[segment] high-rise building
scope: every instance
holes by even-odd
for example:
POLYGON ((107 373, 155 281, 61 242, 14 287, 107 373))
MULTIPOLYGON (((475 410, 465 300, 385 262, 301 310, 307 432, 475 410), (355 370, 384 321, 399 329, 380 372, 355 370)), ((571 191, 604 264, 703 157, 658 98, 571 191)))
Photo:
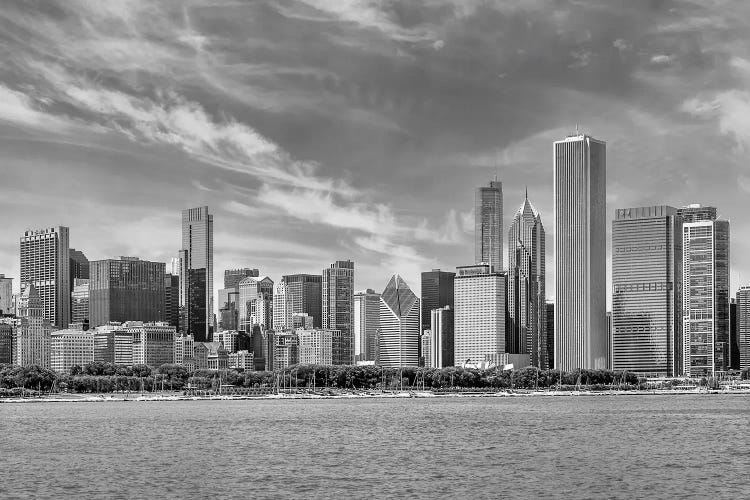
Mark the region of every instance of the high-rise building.
POLYGON ((89 260, 82 251, 71 248, 69 250, 70 259, 69 266, 70 283, 72 288, 75 279, 89 279, 89 260))
POLYGON ((164 276, 164 313, 163 318, 168 324, 177 328, 179 327, 179 275, 175 275, 167 272, 164 276))
POLYGON ((176 333, 175 327, 171 326, 164 322, 150 322, 146 323, 137 321, 123 323, 122 328, 124 331, 133 335, 133 363, 147 365, 153 367, 158 367, 164 364, 170 364, 174 363, 174 349, 176 333))
POLYGON ((74 278, 74 282, 73 289, 71 293, 71 324, 82 324, 87 328, 90 322, 89 320, 90 298, 90 279, 74 278))
POLYGON ((322 328, 322 275, 296 274, 283 276, 282 280, 286 283, 288 292, 292 302, 292 313, 306 313, 313 317, 314 328, 322 328))
POLYGON ((347 261, 337 261, 323 270, 322 277, 322 328, 328 330, 339 330, 341 334, 341 349, 344 354, 340 361, 344 364, 354 364, 354 341, 353 337, 354 315, 354 263, 348 259, 347 261))
POLYGON ((555 367, 555 360, 554 356, 555 352, 554 338, 555 326, 554 322, 555 318, 554 305, 554 301, 547 301, 545 305, 546 317, 546 330, 547 352, 548 360, 546 365, 550 368, 555 367))
POLYGON ((378 335, 378 331, 380 327, 380 294, 371 289, 359 291, 354 294, 354 345, 355 361, 374 361, 376 357, 378 335))
POLYGON ((273 328, 273 308, 274 282, 269 276, 261 276, 257 278, 258 280, 258 287, 259 293, 263 298, 265 310, 264 312, 265 322, 265 327, 269 329, 273 328))
POLYGON ((226 349, 228 353, 233 353, 237 351, 237 348, 239 332, 235 330, 225 330, 223 331, 215 332, 214 335, 215 341, 220 342, 225 349, 226 349))
POLYGON ((93 331, 94 339, 94 361, 112 363, 117 365, 128 366, 133 365, 133 333, 126 332, 121 323, 114 322, 99 326, 93 331))
POLYGON ((420 338, 420 348, 422 355, 422 363, 425 368, 435 368, 434 362, 435 364, 434 354, 432 351, 432 335, 431 330, 424 330, 420 338))
POLYGON ((247 277, 259 277, 259 269, 243 268, 236 269, 228 269, 224 271, 224 289, 236 288, 243 279, 247 277))
POLYGON ((431 311, 435 309, 442 308, 446 306, 454 307, 454 281, 455 273, 436 269, 421 273, 421 331, 431 329, 431 311))
POLYGON ((750 285, 740 287, 737 293, 736 298, 737 330, 737 336, 739 348, 739 369, 744 370, 750 368, 750 285))
POLYGON ((284 330, 293 328, 293 322, 292 318, 293 314, 292 299, 285 282, 282 279, 275 287, 273 297, 273 318, 272 325, 274 330, 284 330))
POLYGON ((681 294, 682 274, 682 221, 674 208, 667 206, 644 207, 617 209, 612 226, 612 369, 639 373, 667 376, 681 376, 682 313, 681 294))
POLYGON ((103 325, 109 322, 142 321, 146 322, 161 321, 165 320, 165 263, 140 260, 136 257, 121 257, 117 259, 90 261, 89 305, 89 320, 92 327, 103 325))
POLYGON ((0 317, 0 365, 5 364, 13 364, 13 354, 14 324, 17 320, 14 318, 10 321, 11 318, 5 317, 0 317))
POLYGON ((0 274, 0 315, 5 314, 12 314, 13 308, 12 278, 7 277, 3 274, 0 274))
POLYGON ((418 366, 418 345, 420 338, 420 301, 399 275, 394 275, 387 284, 380 298, 380 332, 378 340, 378 364, 387 367, 395 367, 418 366))
POLYGON ((239 287, 235 287, 233 288, 226 288, 219 290, 218 294, 219 316, 219 330, 237 330, 239 327, 239 287))
POLYGON ((429 354, 430 364, 427 364, 427 354, 425 354, 425 365, 434 368, 442 368, 454 366, 454 310, 449 306, 434 309, 430 312, 431 324, 430 329, 425 331, 429 333, 430 339, 429 343, 431 350, 429 354))
POLYGON ((59 373, 69 373, 71 368, 77 365, 82 367, 94 361, 94 333, 81 330, 73 330, 67 329, 53 332, 51 335, 50 346, 50 365, 51 369, 59 373))
POLYGON ((506 341, 506 352, 529 354, 531 364, 542 369, 547 369, 545 290, 545 232, 539 213, 529 201, 527 195, 524 202, 515 215, 508 234, 508 296, 507 300, 508 318, 506 341))
POLYGON ((193 335, 196 343, 211 340, 213 327, 213 215, 209 214, 207 206, 182 210, 182 250, 181 254, 182 264, 181 280, 182 296, 181 304, 184 304, 185 333, 193 335))
POLYGON ((555 302, 555 367, 562 370, 573 370, 577 368, 605 369, 608 363, 606 323, 606 143, 585 135, 574 135, 554 143, 555 270, 556 277, 555 302))
POLYGON ((189 370, 195 370, 194 344, 194 340, 192 336, 188 335, 179 335, 175 337, 174 350, 174 363, 185 366, 189 370))
POLYGON ((729 221, 717 219, 716 208, 691 205, 680 209, 676 212, 683 220, 682 232, 683 300, 683 335, 682 348, 684 373, 691 376, 711 376, 728 369, 729 357, 729 221))
POLYGON ((268 334, 268 339, 274 348, 269 349, 269 354, 272 353, 271 359, 267 359, 267 370, 282 370, 299 363, 299 341, 298 336, 294 333, 282 333, 276 332, 268 334))
POLYGON ((503 270, 503 202, 502 183, 495 178, 489 185, 477 188, 475 192, 475 264, 486 263, 492 266, 495 271, 503 270))
POLYGON ((25 285, 18 299, 17 308, 20 321, 16 327, 13 349, 13 363, 21 366, 36 365, 46 368, 50 368, 50 336, 53 329, 46 317, 44 317, 45 310, 43 302, 33 283, 25 285))
POLYGON ((342 332, 338 330, 319 329, 309 330, 301 329, 296 331, 298 339, 299 359, 299 364, 336 365, 344 364, 346 355, 342 345, 342 332))
POLYGON ((454 285, 454 299, 455 303, 454 320, 454 364, 461 365, 468 363, 497 362, 500 356, 506 353, 505 346, 506 322, 506 297, 507 275, 503 272, 495 272, 490 264, 480 264, 478 265, 458 267, 454 285))
POLYGON ((267 302, 260 288, 261 277, 248 277, 239 282, 239 288, 238 316, 239 328, 237 329, 247 332, 251 332, 254 325, 260 326, 263 331, 268 329, 269 323, 267 302))
POLYGON ((44 317, 56 328, 66 328, 70 322, 70 298, 71 288, 70 279, 69 228, 61 226, 35 230, 26 230, 20 241, 20 281, 22 285, 33 284, 42 301, 44 310, 44 317))
POLYGON ((729 354, 730 360, 729 365, 732 370, 740 370, 740 344, 738 334, 738 327, 737 304, 736 300, 733 296, 730 300, 729 310, 730 320, 730 326, 729 341, 730 345, 729 354))

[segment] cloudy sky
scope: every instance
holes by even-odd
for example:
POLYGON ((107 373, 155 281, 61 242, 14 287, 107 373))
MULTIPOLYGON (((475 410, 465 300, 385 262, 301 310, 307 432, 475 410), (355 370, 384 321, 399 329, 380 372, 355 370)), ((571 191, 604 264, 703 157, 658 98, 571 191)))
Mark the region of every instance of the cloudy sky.
MULTIPOLYGON (((180 209, 207 204, 214 214, 216 284, 225 267, 256 266, 276 280, 285 272, 319 272, 334 259, 355 260, 357 288, 383 289, 390 275, 399 272, 418 290, 419 271, 473 263, 473 190, 496 174, 504 184, 506 228, 522 199, 526 185, 552 239, 552 143, 578 127, 608 143, 608 218, 618 206, 714 204, 732 224, 732 287, 750 280, 750 25, 750 5, 744 1, 595 1, 319 0, 260 2, 65 1, 7 2, 0 11, 0 223, 0 271, 18 278, 18 238, 25 228, 68 225, 72 244, 93 260, 127 254, 167 262, 180 247, 180 209)), ((552 248, 548 247, 548 291, 553 287, 552 248)))

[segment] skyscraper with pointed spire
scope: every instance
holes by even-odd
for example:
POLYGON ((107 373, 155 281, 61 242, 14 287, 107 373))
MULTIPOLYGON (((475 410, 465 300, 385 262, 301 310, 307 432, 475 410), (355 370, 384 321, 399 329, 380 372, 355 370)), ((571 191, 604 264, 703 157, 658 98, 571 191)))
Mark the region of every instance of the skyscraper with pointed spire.
POLYGON ((508 331, 506 335, 506 352, 529 354, 531 364, 543 369, 547 368, 546 318, 545 299, 545 232, 540 215, 529 200, 527 190, 524 202, 516 213, 508 233, 508 331))
POLYGON ((486 186, 477 188, 475 194, 475 264, 485 263, 491 265, 495 273, 503 270, 503 203, 502 184, 496 178, 486 186))

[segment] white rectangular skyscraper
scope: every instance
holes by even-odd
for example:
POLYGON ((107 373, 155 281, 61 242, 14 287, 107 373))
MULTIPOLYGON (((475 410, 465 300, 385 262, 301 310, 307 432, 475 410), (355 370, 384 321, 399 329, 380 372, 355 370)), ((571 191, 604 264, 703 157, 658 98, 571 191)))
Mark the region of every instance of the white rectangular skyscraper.
POLYGON ((555 368, 565 370, 572 370, 577 368, 606 369, 608 365, 606 306, 606 143, 585 135, 574 135, 554 143, 555 277, 555 368))

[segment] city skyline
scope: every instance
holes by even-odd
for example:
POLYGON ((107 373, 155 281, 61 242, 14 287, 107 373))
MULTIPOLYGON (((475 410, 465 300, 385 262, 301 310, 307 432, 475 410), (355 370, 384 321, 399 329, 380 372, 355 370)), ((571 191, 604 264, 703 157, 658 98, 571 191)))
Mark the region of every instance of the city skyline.
MULTIPOLYGON (((417 287, 421 270, 453 267, 472 261, 473 190, 497 176, 503 184, 507 228, 527 186, 543 219, 552 221, 552 178, 549 145, 576 127, 609 142, 608 223, 617 208, 666 204, 677 207, 693 203, 716 206, 734 227, 731 293, 750 276, 750 264, 738 258, 750 253, 750 221, 740 220, 750 183, 743 157, 748 145, 747 92, 749 49, 744 42, 748 6, 735 2, 713 11, 694 4, 573 5, 555 10, 531 2, 427 9, 399 13, 367 5, 360 9, 290 2, 284 9, 261 2, 219 11, 184 6, 123 4, 118 7, 70 2, 12 5, 0 15, 9 49, 7 70, 1 79, 0 145, 5 154, 1 195, 8 234, 57 225, 71 227, 71 245, 95 260, 133 254, 150 261, 169 262, 180 234, 173 215, 186 207, 208 205, 216 218, 215 281, 224 269, 250 265, 275 278, 290 272, 314 273, 341 254, 358 263, 356 288, 377 288, 396 271, 417 287), (272 56, 258 48, 236 53, 249 34, 276 47, 272 56), (274 34, 283 28, 311 37, 311 43, 286 42, 274 34), (511 35, 497 52, 498 31, 511 35), (339 37, 319 32, 322 19, 339 37), (23 193, 24 208, 10 202, 23 193), (694 78, 709 67, 711 79, 694 78), (61 182, 44 183, 64 170, 61 182), (247 27, 232 20, 249 19, 247 27)), ((19 276, 15 241, 0 241, 1 274, 19 276)), ((548 289, 555 284, 551 244, 546 254, 548 289)))

